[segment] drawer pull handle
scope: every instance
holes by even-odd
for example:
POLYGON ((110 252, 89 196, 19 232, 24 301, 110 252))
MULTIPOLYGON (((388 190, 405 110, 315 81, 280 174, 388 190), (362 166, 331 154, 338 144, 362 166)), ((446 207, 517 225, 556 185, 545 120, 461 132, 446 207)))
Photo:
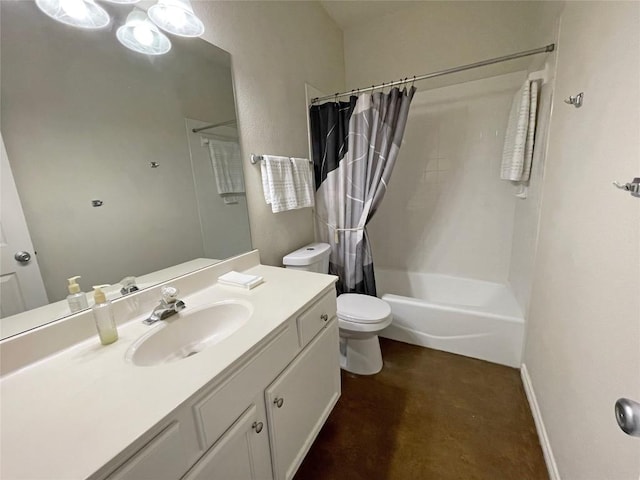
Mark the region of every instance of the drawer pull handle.
POLYGON ((252 427, 256 432, 258 435, 263 429, 263 422, 257 422, 257 421, 252 424, 252 427))
POLYGON ((273 402, 273 404, 277 406, 277 408, 281 408, 282 407, 284 403, 284 399, 282 397, 280 398, 275 398, 273 402))
POLYGON ((322 314, 320 317, 322 321, 327 322, 328 320, 328 315, 326 314, 322 314))

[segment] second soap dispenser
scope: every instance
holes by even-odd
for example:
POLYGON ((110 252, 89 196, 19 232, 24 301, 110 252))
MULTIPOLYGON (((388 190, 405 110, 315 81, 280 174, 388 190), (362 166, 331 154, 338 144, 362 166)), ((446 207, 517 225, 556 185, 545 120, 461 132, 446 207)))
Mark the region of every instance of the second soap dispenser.
POLYGON ((118 340, 118 333, 113 314, 111 302, 107 300, 102 289, 110 285, 101 285, 99 286, 94 286, 94 299, 95 303, 92 307, 93 313, 101 343, 105 345, 111 344, 118 340))

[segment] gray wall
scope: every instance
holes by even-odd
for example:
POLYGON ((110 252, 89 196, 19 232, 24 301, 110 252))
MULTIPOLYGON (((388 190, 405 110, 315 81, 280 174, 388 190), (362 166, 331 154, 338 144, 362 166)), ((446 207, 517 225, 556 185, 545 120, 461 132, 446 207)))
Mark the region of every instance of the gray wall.
POLYGON ((640 202, 610 185, 612 180, 629 181, 640 169, 640 10, 639 2, 605 2, 567 2, 560 26, 557 71, 543 187, 539 235, 526 338, 524 359, 538 406, 538 421, 546 430, 541 442, 552 460, 552 479, 637 479, 640 472, 640 444, 637 439, 624 435, 616 425, 613 404, 619 396, 640 400, 640 227, 640 202), (585 91, 585 105, 578 109, 564 103, 564 98, 585 91))

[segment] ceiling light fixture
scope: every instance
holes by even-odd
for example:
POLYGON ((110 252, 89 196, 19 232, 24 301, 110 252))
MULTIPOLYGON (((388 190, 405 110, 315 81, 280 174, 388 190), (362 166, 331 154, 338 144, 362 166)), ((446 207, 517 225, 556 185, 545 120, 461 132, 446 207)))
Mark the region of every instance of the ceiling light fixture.
POLYGON ((145 12, 136 8, 127 16, 126 24, 117 29, 116 35, 121 44, 130 49, 137 52, 149 55, 161 55, 167 53, 171 48, 171 43, 169 39, 159 31, 156 25, 150 21, 145 12))
POLYGON ((158 3, 150 7, 148 11, 149 18, 159 27, 168 32, 179 36, 192 37, 201 36, 205 29, 202 22, 195 14, 189 0, 159 0, 158 3))
POLYGON ((36 0, 36 4, 40 10, 53 19, 62 23, 79 28, 90 29, 98 29, 106 27, 110 22, 110 18, 107 12, 101 7, 96 4, 94 0, 36 0))

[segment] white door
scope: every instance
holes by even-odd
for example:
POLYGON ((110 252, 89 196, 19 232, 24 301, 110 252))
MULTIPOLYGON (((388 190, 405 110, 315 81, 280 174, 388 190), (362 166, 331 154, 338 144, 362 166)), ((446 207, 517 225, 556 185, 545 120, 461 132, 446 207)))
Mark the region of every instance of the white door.
POLYGON ((40 271, 19 198, 3 140, 0 134, 1 163, 0 168, 0 254, 0 319, 47 304, 48 301, 40 271), (22 261, 18 260, 15 256, 20 252, 24 252, 22 261))

